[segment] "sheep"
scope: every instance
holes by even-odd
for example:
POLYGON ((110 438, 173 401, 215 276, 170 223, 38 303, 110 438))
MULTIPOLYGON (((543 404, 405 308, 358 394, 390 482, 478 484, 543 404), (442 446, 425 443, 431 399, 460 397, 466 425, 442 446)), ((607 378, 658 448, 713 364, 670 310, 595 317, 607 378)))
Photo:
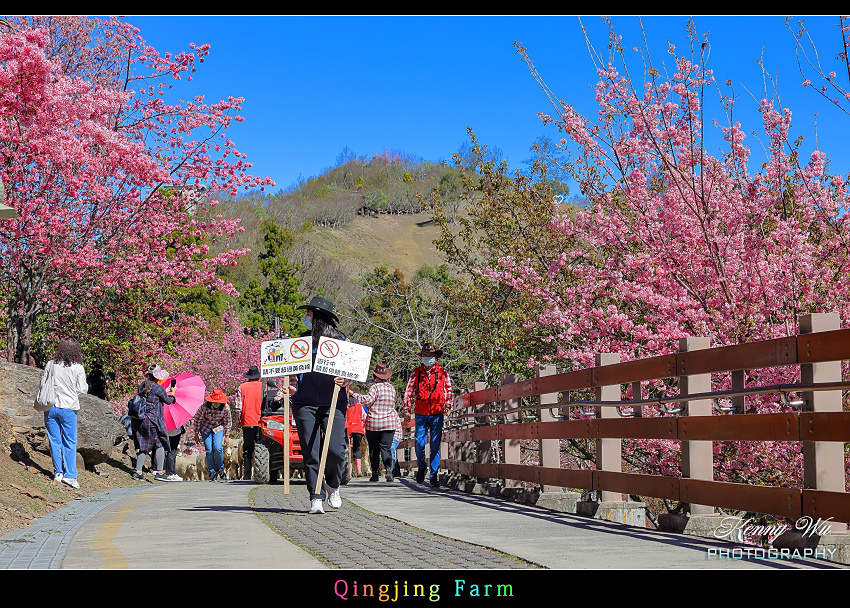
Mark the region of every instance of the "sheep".
POLYGON ((198 478, 196 470, 195 457, 191 456, 181 456, 176 457, 176 474, 187 481, 192 481, 198 478))
POLYGON ((243 468, 242 439, 236 439, 226 438, 224 449, 224 463, 223 468, 226 473, 228 478, 233 479, 241 479, 243 468))
POLYGON ((209 471, 206 464, 206 452, 200 452, 195 455, 195 467, 197 478, 200 480, 209 480, 209 471))

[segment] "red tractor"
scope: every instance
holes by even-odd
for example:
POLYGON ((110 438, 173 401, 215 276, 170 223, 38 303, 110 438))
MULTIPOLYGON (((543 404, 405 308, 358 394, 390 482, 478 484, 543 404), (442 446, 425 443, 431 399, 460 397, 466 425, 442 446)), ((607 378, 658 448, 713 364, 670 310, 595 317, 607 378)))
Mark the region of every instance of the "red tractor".
MULTIPOLYGON (((289 431, 290 463, 290 474, 296 470, 303 470, 303 458, 299 439, 294 419, 290 410, 290 420, 287 426, 284 416, 282 403, 278 409, 262 410, 259 426, 260 434, 255 445, 254 452, 252 478, 256 483, 265 484, 272 483, 278 480, 284 468, 284 434, 289 431)), ((343 469, 342 485, 347 484, 350 480, 350 452, 346 448, 343 469)), ((346 444, 348 444, 348 433, 346 424, 346 444)))

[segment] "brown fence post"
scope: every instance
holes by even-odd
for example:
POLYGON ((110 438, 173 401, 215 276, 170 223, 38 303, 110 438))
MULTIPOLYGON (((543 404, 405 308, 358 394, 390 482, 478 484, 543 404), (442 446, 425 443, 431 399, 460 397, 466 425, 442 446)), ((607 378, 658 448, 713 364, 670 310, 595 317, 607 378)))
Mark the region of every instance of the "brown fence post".
MULTIPOLYGON (((560 468, 560 443, 558 439, 539 439, 540 461, 540 465, 544 467, 553 468, 560 468)), ((539 394, 539 403, 541 406, 558 403, 558 393, 539 394)), ((556 374, 556 365, 538 365, 537 377, 549 376, 556 374)), ((548 409, 540 408, 540 422, 550 422, 556 420, 555 416, 548 409)), ((543 485, 541 489, 542 492, 559 492, 563 489, 557 486, 543 485)))
MULTIPOLYGON (((710 440, 681 441, 681 449, 682 475, 686 478, 713 481, 713 446, 710 440)), ((684 395, 711 392, 711 374, 698 374, 679 377, 680 394, 684 395)), ((699 400, 682 403, 683 415, 692 416, 712 416, 712 400, 699 400)), ((710 339, 703 337, 680 338, 680 352, 688 352, 710 348, 710 339)), ((714 513, 714 508, 706 505, 690 504, 689 509, 691 516, 698 515, 709 515, 714 513)))
MULTIPOLYGON (((815 442, 803 441, 804 469, 803 488, 837 492, 845 492, 844 443, 836 441, 819 441, 815 442)), ((801 364, 801 384, 833 382, 842 382, 841 361, 828 361, 826 362, 801 364)), ((802 399, 806 402, 803 407, 804 411, 817 412, 842 412, 842 394, 840 390, 802 392, 802 399)), ((840 329, 840 319, 838 314, 830 313, 813 313, 800 316, 800 334, 806 334, 840 329)), ((847 532, 847 524, 829 522, 832 533, 847 532)))
MULTIPOLYGON (((597 490, 598 502, 582 501, 576 503, 576 514, 641 527, 646 527, 646 503, 630 501, 628 494, 624 495, 622 491, 604 490, 606 473, 622 474, 622 439, 616 438, 597 437, 596 442, 596 470, 593 474, 593 488, 597 490), (597 489, 597 481, 600 487, 597 489)), ((619 384, 596 387, 595 401, 621 401, 621 388, 619 384)), ((595 356, 595 366, 612 365, 621 362, 621 355, 617 353, 600 353, 595 356)), ((617 408, 608 406, 596 406, 597 418, 601 421, 620 418, 617 408)))
MULTIPOLYGON (((473 441, 466 441, 461 443, 459 453, 459 460, 466 463, 474 463, 475 461, 476 447, 473 441)), ((475 422, 473 418, 459 418, 458 416, 457 420, 462 420, 464 427, 471 428, 475 422)), ((458 415, 472 413, 472 408, 469 406, 458 412, 458 415)), ((469 389, 464 389, 461 395, 461 398, 471 392, 469 389)), ((469 475, 462 475, 462 479, 469 479, 469 475)))
MULTIPOLYGON (((568 491, 563 487, 543 484, 537 500, 537 506, 543 507, 566 513, 576 513, 577 503, 581 501, 581 492, 568 491)), ((539 439, 540 459, 540 466, 548 468, 561 468, 560 439, 539 439)), ((540 394, 538 398, 541 406, 558 403, 559 393, 540 394)), ((556 365, 538 365, 537 378, 553 375, 557 373, 556 365)), ((540 422, 544 423, 558 420, 549 408, 540 408, 540 422)))
MULTIPOLYGON (((603 471, 622 472, 622 439, 601 438, 596 440, 596 468, 603 471)), ((621 399, 621 390, 619 385, 597 387, 595 400, 600 401, 613 401, 621 399)), ((621 362, 621 355, 617 353, 601 353, 596 355, 595 360, 596 366, 615 364, 621 362)), ((620 417, 614 407, 597 407, 597 417, 604 419, 620 417)), ((600 496, 600 500, 604 502, 612 501, 619 502, 623 501, 623 493, 603 491, 600 496)))
MULTIPOLYGON (((476 456, 474 462, 481 464, 493 464, 492 444, 491 440, 485 440, 483 441, 476 441, 476 456)), ((490 416, 483 416, 481 417, 474 417, 475 426, 490 425, 490 416)), ((490 403, 483 403, 473 407, 476 413, 490 412, 490 403)), ((487 389, 487 383, 478 381, 474 383, 473 391, 481 391, 487 389)), ((486 477, 476 477, 476 481, 481 484, 489 483, 490 479, 486 477)))
MULTIPOLYGON (((502 441, 503 461, 506 464, 521 464, 521 440, 517 439, 506 439, 502 441)), ((521 420, 521 412, 517 411, 506 415, 504 420, 504 424, 512 424, 521 420)), ((511 409, 519 407, 521 400, 518 398, 511 399, 502 401, 502 409, 511 409)), ((518 374, 503 374, 502 379, 503 385, 516 383, 519 379, 518 374)), ((504 488, 514 488, 521 487, 521 481, 510 479, 503 479, 504 488)))

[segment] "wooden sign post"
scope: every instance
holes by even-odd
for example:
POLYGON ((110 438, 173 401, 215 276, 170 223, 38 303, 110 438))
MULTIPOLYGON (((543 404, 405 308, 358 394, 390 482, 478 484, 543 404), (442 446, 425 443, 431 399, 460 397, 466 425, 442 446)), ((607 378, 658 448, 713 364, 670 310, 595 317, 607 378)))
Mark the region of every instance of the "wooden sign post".
MULTIPOLYGON (((323 337, 319 341, 315 364, 313 371, 338 377, 362 382, 368 379, 369 367, 373 348, 344 341, 323 337)), ((323 480, 327 454, 329 447, 337 401, 341 385, 335 384, 330 407, 316 483, 318 487, 313 489, 316 494, 320 493, 323 480)))
POLYGON ((312 359, 310 337, 304 338, 280 339, 263 342, 261 346, 260 360, 261 364, 261 377, 266 378, 284 377, 284 442, 283 446, 284 458, 284 494, 290 494, 290 437, 291 429, 290 416, 289 375, 309 372, 312 368, 312 359))
POLYGON ((284 494, 290 494, 290 436, 291 431, 290 418, 290 414, 289 375, 284 376, 284 416, 286 429, 284 435, 284 494))

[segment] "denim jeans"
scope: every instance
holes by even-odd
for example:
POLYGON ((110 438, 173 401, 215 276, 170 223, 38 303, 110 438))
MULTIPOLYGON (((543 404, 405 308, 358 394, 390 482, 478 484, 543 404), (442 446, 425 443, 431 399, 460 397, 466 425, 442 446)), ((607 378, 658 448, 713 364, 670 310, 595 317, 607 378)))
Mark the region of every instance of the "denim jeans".
POLYGON ((430 435, 429 447, 430 457, 430 477, 433 478, 437 476, 440 460, 440 447, 443 429, 443 415, 417 415, 415 417, 415 449, 418 469, 423 472, 425 468, 425 445, 428 440, 430 435))
POLYGON ((393 439, 391 447, 392 465, 392 474, 396 477, 400 477, 400 469, 398 464, 397 453, 397 448, 400 440, 393 439))
POLYGON ((221 430, 215 433, 210 433, 202 436, 204 442, 206 454, 206 465, 211 476, 222 469, 223 465, 223 445, 224 431, 221 430))
POLYGON ((397 456, 397 449, 399 442, 399 440, 393 439, 391 446, 392 466, 395 467, 395 463, 398 461, 397 456))
POLYGON ((54 470, 54 474, 62 474, 64 478, 76 479, 78 475, 76 465, 77 423, 77 411, 63 408, 54 407, 44 413, 45 427, 49 442, 54 470))

